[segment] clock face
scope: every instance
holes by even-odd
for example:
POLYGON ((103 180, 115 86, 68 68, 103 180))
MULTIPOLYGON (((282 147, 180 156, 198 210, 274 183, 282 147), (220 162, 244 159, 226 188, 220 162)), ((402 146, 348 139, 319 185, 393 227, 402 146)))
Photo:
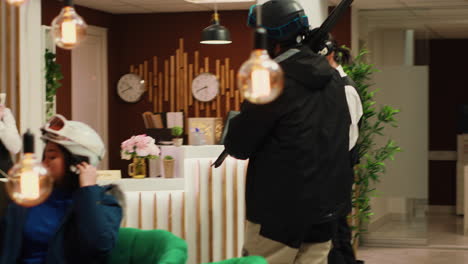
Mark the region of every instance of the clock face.
POLYGON ((133 103, 138 102, 141 98, 143 94, 146 90, 144 81, 138 75, 130 73, 131 74, 126 74, 119 80, 117 88, 117 92, 120 98, 126 102, 133 103))
POLYGON ((195 78, 192 83, 192 93, 195 99, 204 102, 208 102, 214 99, 218 95, 219 89, 219 82, 216 76, 212 74, 208 73, 202 73, 195 78))

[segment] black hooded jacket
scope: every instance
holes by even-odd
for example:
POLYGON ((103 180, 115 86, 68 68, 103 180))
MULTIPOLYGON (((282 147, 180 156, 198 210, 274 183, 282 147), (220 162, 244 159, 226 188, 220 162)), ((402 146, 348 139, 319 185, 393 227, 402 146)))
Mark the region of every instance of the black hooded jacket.
POLYGON ((231 120, 225 144, 226 150, 231 156, 241 159, 249 159, 246 187, 247 220, 261 225, 261 235, 295 248, 300 247, 312 226, 334 220, 338 211, 349 198, 352 182, 349 149, 349 127, 351 121, 346 99, 343 81, 337 71, 331 67, 324 57, 317 55, 307 48, 303 46, 298 53, 280 63, 285 73, 285 86, 283 94, 274 102, 264 105, 256 105, 245 102, 239 115, 231 120))

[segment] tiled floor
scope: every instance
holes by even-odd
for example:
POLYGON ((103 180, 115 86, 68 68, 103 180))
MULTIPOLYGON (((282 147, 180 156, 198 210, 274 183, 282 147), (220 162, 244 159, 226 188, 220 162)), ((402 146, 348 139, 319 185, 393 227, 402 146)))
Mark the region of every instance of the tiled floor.
POLYGON ((358 252, 358 258, 365 261, 366 264, 464 264, 468 263, 468 250, 445 250, 422 248, 410 249, 412 248, 360 248, 358 252))
POLYGON ((371 247, 361 247, 358 252, 359 259, 365 260, 367 264, 415 264, 419 263, 423 264, 468 264, 468 236, 462 235, 462 217, 443 215, 428 215, 427 217, 403 221, 393 221, 388 223, 372 233, 370 237, 375 239, 369 241, 376 243, 371 247), (425 242, 418 244, 414 241, 425 242))

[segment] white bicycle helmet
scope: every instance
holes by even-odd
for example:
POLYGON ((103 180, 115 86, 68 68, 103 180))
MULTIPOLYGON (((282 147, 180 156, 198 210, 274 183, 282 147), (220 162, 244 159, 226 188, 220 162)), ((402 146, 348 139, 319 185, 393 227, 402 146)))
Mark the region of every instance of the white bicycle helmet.
POLYGON ((50 141, 58 144, 64 147, 74 155, 88 157, 90 165, 97 166, 103 158, 105 154, 105 147, 101 138, 96 131, 86 124, 76 121, 71 121, 60 115, 54 115, 41 129, 43 134, 41 138, 46 141, 50 141))

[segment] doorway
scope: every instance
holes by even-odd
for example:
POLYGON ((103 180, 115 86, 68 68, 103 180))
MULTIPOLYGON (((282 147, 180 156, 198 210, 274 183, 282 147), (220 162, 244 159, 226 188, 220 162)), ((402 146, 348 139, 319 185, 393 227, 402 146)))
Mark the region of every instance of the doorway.
MULTIPOLYGON (((91 126, 102 138, 106 147, 106 154, 108 154, 108 89, 107 36, 107 29, 99 27, 89 26, 87 30, 87 39, 72 51, 72 119, 83 122, 91 126)), ((108 169, 108 155, 105 156, 97 169, 108 169)))

